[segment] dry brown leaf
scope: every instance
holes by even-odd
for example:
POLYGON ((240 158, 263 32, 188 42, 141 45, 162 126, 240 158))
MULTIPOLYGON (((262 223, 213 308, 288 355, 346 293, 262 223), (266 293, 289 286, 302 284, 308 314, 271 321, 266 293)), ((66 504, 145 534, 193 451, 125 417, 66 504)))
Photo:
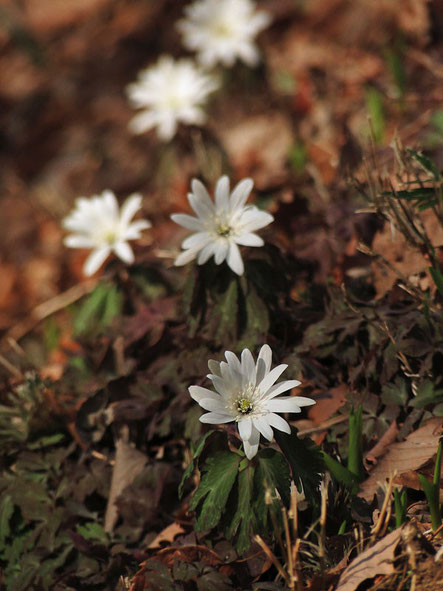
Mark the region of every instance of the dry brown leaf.
POLYGON ((31 29, 37 33, 48 33, 63 27, 77 25, 92 16, 101 9, 110 4, 108 0, 26 0, 24 8, 26 23, 31 29))
POLYGON ((244 176, 251 175, 254 179, 255 185, 259 188, 267 187, 270 183, 279 181, 285 171, 289 150, 294 141, 291 131, 291 122, 281 114, 269 112, 269 113, 244 118, 232 125, 227 125, 225 120, 218 130, 228 155, 237 169, 241 170, 244 176))
MULTIPOLYGON (((358 495, 370 502, 380 485, 385 484, 392 474, 396 471, 400 479, 403 474, 416 470, 422 466, 436 454, 438 442, 443 432, 443 419, 439 417, 431 419, 423 426, 416 431, 412 433, 402 442, 391 444, 386 454, 378 463, 367 480, 361 486, 358 495)), ((394 482, 399 483, 398 478, 394 482)))
POLYGON ((402 528, 399 528, 387 535, 373 546, 367 549, 356 557, 341 575, 339 581, 336 591, 354 591, 364 581, 381 574, 388 575, 394 572, 393 560, 396 547, 401 538, 402 528))
MULTIPOLYGON (((418 249, 411 246, 398 230, 393 234, 390 224, 386 224, 381 232, 377 233, 374 239, 372 248, 376 253, 380 253, 389 263, 403 275, 408 278, 429 268, 429 263, 418 249)), ((378 297, 381 297, 391 290, 394 285, 400 276, 393 270, 374 262, 373 264, 374 280, 375 287, 378 297)), ((427 210, 420 215, 427 234, 435 247, 443 245, 443 230, 431 209, 427 210)))
POLYGON ((147 461, 146 455, 139 451, 128 442, 126 436, 121 436, 116 443, 116 449, 115 462, 112 476, 110 492, 106 511, 104 528, 107 533, 112 531, 118 518, 118 510, 115 501, 124 489, 132 483, 134 479, 143 469, 147 461))
POLYGON ((320 424, 331 418, 334 413, 346 403, 346 396, 349 391, 348 385, 340 384, 338 386, 331 388, 326 393, 314 393, 316 402, 316 404, 309 408, 308 415, 313 422, 315 426, 320 424))
POLYGON ((149 549, 153 549, 161 547, 161 542, 171 542, 174 540, 175 536, 181 534, 185 531, 180 524, 174 522, 161 531, 148 546, 149 549))
POLYGON ((374 447, 370 450, 364 459, 365 467, 369 470, 377 463, 377 459, 385 453, 391 444, 395 442, 398 432, 398 428, 395 419, 393 422, 374 447))

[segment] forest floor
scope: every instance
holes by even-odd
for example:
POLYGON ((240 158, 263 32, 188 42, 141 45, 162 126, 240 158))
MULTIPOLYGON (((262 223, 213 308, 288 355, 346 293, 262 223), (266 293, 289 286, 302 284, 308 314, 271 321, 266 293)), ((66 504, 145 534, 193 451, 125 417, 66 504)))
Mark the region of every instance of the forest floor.
MULTIPOLYGON (((124 91, 141 70, 163 55, 186 56, 176 26, 186 3, 181 0, 25 0, 0 6, 0 298, 0 588, 15 590, 172 590, 287 589, 327 591, 443 589, 442 539, 433 522, 422 480, 434 481, 434 492, 443 501, 443 485, 433 469, 443 428, 443 249, 443 10, 438 0, 270 0, 257 3, 273 20, 257 39, 262 61, 254 69, 243 64, 217 69, 221 88, 210 97, 205 126, 181 126, 172 142, 162 143, 154 132, 132 135, 127 126, 134 113, 124 91), (188 394, 190 384, 205 384, 208 359, 221 360, 226 349, 239 354, 246 346, 255 354, 264 342, 272 346, 275 362, 288 363, 287 378, 303 382, 297 392, 317 401, 294 420, 288 417, 306 449, 326 454, 335 464, 321 464, 317 489, 307 460, 291 473, 300 491, 293 489, 289 513, 282 500, 266 531, 257 531, 251 518, 247 550, 238 541, 238 529, 222 520, 205 529, 196 527, 202 508, 189 509, 202 472, 196 469, 179 498, 177 490, 206 427, 199 422, 201 410, 188 394), (186 231, 169 218, 173 212, 190 212, 187 198, 192 178, 200 178, 211 192, 222 173, 234 183, 248 176, 254 180, 251 202, 273 214, 274 222, 261 233, 266 243, 262 249, 244 248, 246 276, 235 279, 226 265, 173 267, 186 231), (134 246, 136 262, 128 267, 114 259, 92 277, 85 279, 82 268, 88 252, 64 247, 62 221, 76 200, 110 188, 121 201, 135 191, 143 195, 143 214, 153 225, 134 246), (358 483, 348 481, 337 466, 348 467, 355 443, 362 463, 358 483)), ((212 442, 213 449, 234 442, 236 436, 229 430, 212 442)), ((227 513, 241 506, 241 491, 228 499, 227 513)))

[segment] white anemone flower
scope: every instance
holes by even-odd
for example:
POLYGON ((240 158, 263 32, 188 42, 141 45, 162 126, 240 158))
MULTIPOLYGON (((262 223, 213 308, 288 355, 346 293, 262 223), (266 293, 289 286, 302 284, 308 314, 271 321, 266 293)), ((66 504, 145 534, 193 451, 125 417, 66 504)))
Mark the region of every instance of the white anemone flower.
POLYGON ((128 197, 120 210, 115 194, 109 190, 104 190, 101 195, 95 195, 90 198, 80 197, 76 199, 75 206, 71 213, 62 222, 62 226, 72 233, 64 238, 64 245, 73 248, 93 249, 84 266, 84 274, 89 276, 95 273, 112 252, 127 264, 131 264, 134 260, 134 255, 128 241, 140 238, 140 232, 145 229, 151 227, 151 223, 146 220, 131 221, 136 212, 141 208, 142 198, 140 194, 134 194, 128 197))
POLYGON ((141 71, 138 75, 137 81, 127 86, 126 90, 131 106, 137 109, 143 109, 129 122, 129 129, 134 133, 139 134, 156 127, 159 138, 163 141, 170 141, 175 134, 179 123, 202 125, 206 119, 206 115, 202 107, 210 94, 218 88, 219 84, 217 79, 212 75, 204 72, 189 59, 180 59, 176 61, 171 56, 162 56, 156 64, 141 71))
POLYGON ((190 396, 198 402, 200 406, 209 412, 200 417, 200 421, 204 423, 218 424, 236 421, 247 458, 252 459, 258 451, 260 435, 271 441, 273 440, 273 428, 290 434, 290 427, 286 420, 277 414, 282 412, 297 413, 301 412, 301 407, 313 405, 315 401, 309 398, 298 396, 277 396, 301 384, 298 380, 290 380, 274 383, 288 366, 282 363, 271 370, 272 352, 268 345, 262 345, 256 364, 249 349, 244 349, 239 360, 235 354, 229 351, 225 352, 226 362, 209 361, 208 365, 211 373, 207 376, 212 382, 216 392, 196 385, 189 387, 190 396))
POLYGON ((238 58, 250 66, 255 66, 259 60, 259 53, 254 43, 254 39, 258 33, 269 25, 271 18, 266 12, 256 10, 253 0, 197 0, 185 8, 185 18, 177 22, 177 26, 183 37, 183 43, 187 49, 198 52, 197 56, 202 65, 212 68, 216 63, 220 63, 230 68, 238 58))
POLYGON ((238 183, 230 194, 229 178, 223 175, 216 183, 215 194, 215 202, 212 201, 204 185, 198 180, 194 179, 191 184, 192 192, 188 194, 188 200, 197 217, 184 214, 171 214, 171 219, 178 224, 196 232, 183 241, 182 246, 184 250, 175 260, 175 265, 179 266, 184 265, 196 258, 199 265, 203 264, 213 255, 218 266, 225 260, 230 268, 239 275, 243 275, 244 269, 243 262, 238 245, 257 247, 263 246, 264 240, 253 232, 266 226, 274 220, 273 215, 260 210, 255 206, 244 206, 253 186, 253 181, 249 178, 244 179, 238 183))

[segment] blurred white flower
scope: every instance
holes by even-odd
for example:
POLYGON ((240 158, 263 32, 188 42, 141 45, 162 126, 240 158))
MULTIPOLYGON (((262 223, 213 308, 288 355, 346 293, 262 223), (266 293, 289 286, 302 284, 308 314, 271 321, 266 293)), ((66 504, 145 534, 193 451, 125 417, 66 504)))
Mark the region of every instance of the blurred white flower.
POLYGON ((239 360, 235 354, 229 351, 224 352, 227 362, 208 361, 208 365, 211 373, 207 376, 212 382, 216 392, 203 387, 194 385, 189 388, 190 395, 203 409, 210 411, 199 418, 202 423, 218 424, 236 421, 246 454, 249 459, 253 458, 258 450, 260 434, 271 442, 273 438, 273 428, 290 434, 290 425, 276 413, 282 412, 301 413, 301 407, 313 405, 315 401, 309 398, 297 396, 276 396, 301 384, 298 380, 291 380, 275 383, 288 365, 282 363, 271 370, 272 352, 268 345, 262 345, 256 364, 249 349, 244 349, 239 360))
POLYGON ((215 190, 215 204, 211 199, 204 185, 199 180, 195 179, 191 183, 192 193, 188 193, 188 200, 197 217, 184 214, 171 214, 171 219, 178 224, 196 232, 183 241, 182 246, 184 250, 176 259, 175 265, 179 266, 184 265, 196 258, 199 265, 203 264, 213 255, 218 266, 225 260, 230 268, 239 275, 243 275, 244 269, 243 262, 238 245, 253 246, 262 246, 265 242, 254 232, 266 226, 273 221, 273 216, 253 206, 244 206, 253 186, 253 180, 248 178, 240 181, 230 194, 229 180, 227 176, 222 176, 217 182, 215 190))
POLYGON ((255 36, 270 24, 270 16, 265 12, 256 10, 253 0, 196 0, 185 8, 185 18, 177 22, 177 27, 183 37, 183 43, 187 49, 198 52, 198 59, 205 67, 212 67, 219 62, 228 67, 232 66, 238 58, 252 67, 259 62, 259 54, 254 42, 255 36))
POLYGON ((140 238, 140 232, 145 229, 151 227, 151 223, 146 220, 131 221, 136 212, 141 208, 142 198, 140 194, 134 194, 128 197, 120 210, 115 194, 109 190, 104 190, 101 195, 96 195, 90 198, 80 197, 76 200, 74 209, 62 222, 63 227, 72 233, 63 240, 66 247, 92 249, 92 250, 84 265, 84 273, 88 276, 96 272, 112 251, 125 263, 130 264, 134 261, 134 256, 131 248, 127 241, 140 238))
POLYGON ((138 109, 143 109, 129 122, 129 127, 132 132, 139 134, 156 127, 159 138, 164 141, 169 141, 175 134, 179 123, 202 125, 207 118, 201 106, 206 102, 209 94, 217 89, 219 84, 214 76, 204 72, 189 59, 182 59, 175 61, 171 56, 162 56, 156 64, 145 69, 139 73, 137 81, 127 86, 126 90, 131 106, 138 109))

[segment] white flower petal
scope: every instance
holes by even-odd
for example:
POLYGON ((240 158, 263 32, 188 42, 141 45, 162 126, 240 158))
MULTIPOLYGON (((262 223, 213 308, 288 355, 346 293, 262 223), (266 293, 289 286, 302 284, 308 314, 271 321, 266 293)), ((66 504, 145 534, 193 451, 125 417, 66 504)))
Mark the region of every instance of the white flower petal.
MULTIPOLYGON (((193 194, 198 201, 204 206, 206 211, 211 211, 213 214, 215 210, 214 205, 205 187, 201 181, 197 179, 193 179, 191 183, 192 193, 188 195, 188 199, 193 194)), ((190 200, 190 204, 192 208, 192 204, 190 200)))
POLYGON ((197 258, 197 262, 200 266, 201 265, 207 262, 207 261, 214 253, 216 249, 216 245, 212 242, 204 247, 199 253, 197 258))
POLYGON ((84 274, 87 276, 93 275, 102 265, 109 255, 111 251, 110 247, 106 246, 100 248, 94 249, 90 254, 86 260, 83 268, 84 274))
POLYGON ((226 351, 225 353, 225 357, 229 365, 239 372, 241 372, 241 364, 238 358, 234 353, 230 351, 226 351))
POLYGON ((252 434, 252 421, 249 417, 245 417, 245 418, 239 420, 238 423, 238 428, 240 436, 241 437, 243 441, 248 441, 250 438, 252 434))
POLYGON ((256 367, 257 385, 262 381, 266 374, 268 374, 270 370, 272 361, 272 351, 269 345, 265 344, 260 349, 257 361, 256 367))
POLYGON ((229 244, 228 240, 221 240, 216 243, 215 248, 215 261, 216 265, 220 265, 226 258, 229 248, 229 244))
POLYGON ((72 248, 94 248, 94 241, 90 237, 76 234, 72 234, 65 237, 63 243, 64 241, 65 246, 72 248))
POLYGON ((225 351, 226 362, 209 361, 208 365, 212 373, 208 375, 212 382, 216 392, 197 386, 190 386, 189 393, 205 409, 211 411, 199 420, 208 423, 223 423, 233 421, 238 422, 238 430, 243 443, 246 455, 250 460, 257 454, 261 434, 271 442, 274 435, 273 428, 290 434, 290 427, 286 420, 275 413, 284 412, 301 413, 301 407, 314 404, 314 400, 304 397, 284 396, 277 399, 277 394, 300 384, 298 380, 288 380, 272 386, 275 380, 287 366, 282 364, 271 370, 272 352, 268 344, 261 347, 256 363, 249 349, 243 349, 240 360, 232 351, 225 351), (261 381, 254 387, 257 373, 261 381))
POLYGON ((184 251, 177 256, 174 262, 175 267, 176 266, 182 266, 187 264, 196 258, 198 251, 199 250, 190 249, 184 251))
POLYGON ((182 242, 182 248, 187 249, 194 249, 199 250, 208 244, 212 239, 210 235, 206 232, 198 232, 191 235, 182 242))
POLYGON ((275 428, 280 431, 290 434, 291 432, 290 426, 285 419, 274 413, 270 413, 267 415, 267 419, 270 426, 275 428))
POLYGON ((170 216, 173 221, 178 224, 186 228, 191 230, 200 231, 205 230, 200 219, 191 216, 187 214, 182 214, 173 214, 170 216))
POLYGON ((252 355, 249 349, 243 349, 241 356, 241 372, 245 378, 245 384, 251 384, 254 388, 256 381, 256 369, 254 360, 252 355))
POLYGON ((199 420, 203 423, 217 424, 221 424, 231 422, 235 419, 233 417, 228 415, 215 412, 210 412, 201 416, 199 420))
POLYGON ((270 224, 274 219, 272 215, 266 212, 257 209, 254 207, 249 209, 242 215, 241 222, 241 229, 243 233, 251 233, 264 227, 270 224))
POLYGON ((267 399, 271 399, 280 394, 295 387, 300 386, 301 382, 297 380, 287 380, 274 385, 267 391, 266 396, 267 399))
POLYGON ((124 241, 114 243, 113 250, 117 256, 127 264, 132 264, 134 261, 134 255, 132 250, 128 243, 124 241))
POLYGON ((231 392, 230 393, 229 385, 225 383, 227 382, 221 377, 215 376, 212 380, 214 386, 218 393, 227 398, 229 397, 231 392))
POLYGON ((236 244, 246 246, 255 247, 259 247, 264 245, 264 240, 259 236, 253 233, 242 234, 234 237, 236 244))
POLYGON ((200 400, 213 397, 212 398, 216 399, 220 396, 214 392, 206 388, 199 386, 194 385, 187 388, 190 394, 193 399, 200 403, 200 400))
POLYGON ((266 394, 267 392, 284 371, 288 367, 287 364, 282 364, 277 366, 268 373, 267 374, 260 383, 259 387, 262 393, 266 394))
POLYGON ((253 417, 253 422, 254 426, 258 429, 263 436, 271 442, 273 438, 273 432, 271 428, 267 419, 268 415, 263 416, 253 417))
POLYGON ((227 259, 227 263, 230 268, 238 275, 242 275, 244 271, 244 267, 242 258, 239 249, 235 243, 231 242, 229 248, 227 259))
POLYGON ((175 134, 179 123, 202 125, 206 117, 202 107, 207 100, 209 94, 217 88, 219 83, 215 76, 203 71, 190 59, 183 59, 175 60, 169 56, 161 56, 157 63, 141 71, 136 82, 129 84, 126 89, 129 101, 132 107, 142 109, 129 123, 129 129, 135 133, 140 133, 156 127, 159 138, 165 141, 170 141, 175 134))
POLYGON ((204 398, 199 401, 200 406, 205 410, 219 412, 223 414, 225 410, 225 406, 222 399, 219 396, 218 399, 210 398, 204 398))
POLYGON ((230 199, 230 206, 231 210, 243 208, 246 202, 253 187, 253 180, 250 178, 246 178, 239 182, 235 187, 232 192, 230 199))
POLYGON ((120 215, 120 222, 124 227, 128 226, 131 220, 134 216, 137 211, 141 208, 142 200, 142 196, 139 194, 133 194, 128 197, 124 203, 121 208, 120 215))
POLYGON ((89 275, 95 273, 112 251, 121 259, 127 263, 132 263, 134 259, 133 251, 127 241, 138 238, 141 230, 151 226, 147 220, 138 220, 132 223, 129 222, 141 205, 141 196, 136 194, 130 196, 125 202, 120 211, 114 192, 105 189, 100 195, 95 195, 90 198, 81 197, 76 200, 74 209, 62 222, 62 226, 76 233, 66 237, 64 241, 67 246, 81 248, 91 248, 92 250, 84 266, 84 274, 89 275))
POLYGON ((256 455, 258 451, 260 437, 260 433, 253 425, 251 436, 248 441, 243 441, 243 444, 246 456, 248 459, 252 459, 256 455))
POLYGON ((196 51, 198 60, 207 67, 212 68, 218 63, 231 67, 238 58, 250 65, 255 65, 258 60, 258 51, 254 42, 256 35, 266 27, 270 20, 268 14, 262 11, 257 11, 254 3, 250 0, 196 0, 185 7, 185 18, 179 21, 176 25, 182 36, 183 44, 189 50, 196 51))
POLYGON ((216 210, 219 211, 227 210, 229 207, 229 178, 225 175, 220 177, 216 184, 215 193, 215 202, 216 210))
POLYGON ((297 404, 296 399, 298 397, 282 397, 278 398, 272 399, 266 402, 266 407, 268 411, 275 412, 284 412, 297 413, 301 412, 301 407, 297 404))
POLYGON ((208 366, 212 374, 220 376, 221 375, 220 370, 220 363, 214 360, 209 360, 208 362, 208 366))

